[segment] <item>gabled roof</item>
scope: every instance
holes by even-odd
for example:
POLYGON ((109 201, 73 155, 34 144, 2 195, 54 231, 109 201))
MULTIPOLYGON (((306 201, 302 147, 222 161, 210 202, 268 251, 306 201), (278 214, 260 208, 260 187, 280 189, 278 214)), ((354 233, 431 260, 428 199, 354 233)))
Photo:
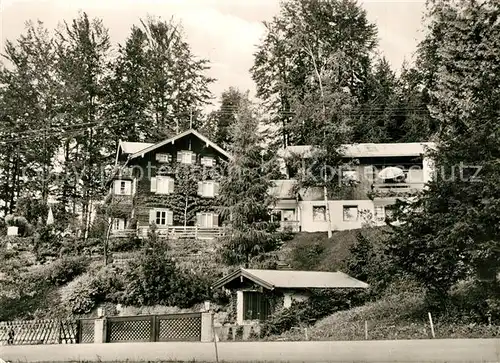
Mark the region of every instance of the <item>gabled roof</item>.
POLYGON ((248 269, 241 268, 224 277, 215 283, 212 287, 214 289, 222 287, 235 280, 244 277, 265 288, 271 290, 278 288, 302 289, 311 288, 368 288, 369 285, 346 274, 341 272, 304 271, 286 270, 270 270, 248 269))
POLYGON ((226 151, 211 141, 206 137, 194 129, 190 129, 173 137, 151 145, 130 155, 129 159, 133 159, 138 157, 142 157, 145 154, 155 150, 156 149, 170 143, 174 143, 175 141, 184 137, 190 134, 192 134, 210 146, 229 159, 231 159, 231 155, 226 151))
MULTIPOLYGON (((348 158, 375 157, 388 157, 411 156, 419 156, 426 153, 428 148, 434 148, 436 143, 426 142, 421 143, 368 143, 344 144, 341 146, 341 150, 344 156, 348 158)), ((288 157, 295 154, 306 158, 310 156, 313 150, 313 146, 309 145, 299 145, 297 146, 290 146, 284 149, 278 150, 278 155, 282 157, 288 157)))

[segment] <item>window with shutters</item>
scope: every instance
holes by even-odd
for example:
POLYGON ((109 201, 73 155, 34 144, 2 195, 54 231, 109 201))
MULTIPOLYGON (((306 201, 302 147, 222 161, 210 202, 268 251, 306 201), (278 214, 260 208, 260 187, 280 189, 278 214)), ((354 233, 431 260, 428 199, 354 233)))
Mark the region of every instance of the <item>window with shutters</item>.
POLYGON ((173 157, 169 154, 161 153, 157 153, 156 156, 156 160, 161 163, 166 163, 171 162, 172 158, 173 157))
POLYGON ((198 183, 198 195, 202 196, 203 197, 214 197, 218 195, 219 185, 220 184, 214 181, 203 181, 198 183))
POLYGON ((270 305, 268 299, 261 292, 253 291, 243 291, 243 304, 244 320, 266 320, 270 314, 270 305))
POLYGON ((170 194, 174 192, 174 179, 170 177, 160 176, 156 178, 156 193, 159 194, 170 194))
POLYGON ((215 164, 215 158, 213 157, 208 157, 206 156, 201 158, 201 164, 208 167, 213 167, 215 164))
POLYGON ((114 183, 114 194, 119 195, 131 195, 132 191, 132 181, 128 180, 115 180, 114 183))
POLYGON ((158 227, 173 225, 173 213, 171 210, 165 209, 152 209, 150 215, 150 223, 155 223, 158 227))
POLYGON ((179 163, 186 164, 194 164, 196 161, 196 155, 194 152, 190 151, 179 151, 177 154, 177 160, 179 163))

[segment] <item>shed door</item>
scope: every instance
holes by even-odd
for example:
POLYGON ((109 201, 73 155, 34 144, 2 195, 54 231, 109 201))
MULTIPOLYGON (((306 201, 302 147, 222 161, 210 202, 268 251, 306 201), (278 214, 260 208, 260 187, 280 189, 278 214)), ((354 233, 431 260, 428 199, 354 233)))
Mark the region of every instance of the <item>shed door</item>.
POLYGON ((244 320, 266 320, 270 313, 270 304, 268 300, 265 295, 260 292, 248 291, 243 291, 243 304, 244 320))

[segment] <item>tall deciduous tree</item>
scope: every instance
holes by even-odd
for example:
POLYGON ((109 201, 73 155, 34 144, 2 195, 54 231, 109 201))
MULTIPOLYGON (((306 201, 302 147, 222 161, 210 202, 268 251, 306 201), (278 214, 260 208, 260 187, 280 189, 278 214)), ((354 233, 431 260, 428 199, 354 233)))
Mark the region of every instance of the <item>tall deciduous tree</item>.
MULTIPOLYGON (((257 84, 258 95, 268 101, 268 109, 273 114, 284 144, 307 144, 315 125, 310 125, 305 121, 293 116, 296 112, 293 103, 297 104, 316 92, 323 92, 321 83, 329 79, 335 88, 349 94, 356 102, 362 102, 366 97, 366 81, 370 72, 370 56, 376 45, 376 28, 366 19, 366 13, 355 1, 347 0, 295 0, 282 3, 280 14, 267 24, 267 33, 255 56, 255 61, 252 70, 252 75, 257 84), (318 74, 326 79, 319 82, 318 74)), ((335 111, 327 108, 326 113, 335 111)))
POLYGON ((497 276, 500 258, 500 190, 497 185, 500 174, 500 112, 500 2, 489 0, 480 2, 464 0, 452 3, 430 2, 429 7, 430 31, 423 44, 437 47, 439 56, 435 58, 433 81, 430 89, 433 100, 432 116, 439 122, 440 128, 438 147, 434 154, 437 173, 422 197, 416 202, 399 210, 398 217, 403 224, 395 229, 390 247, 394 261, 404 270, 411 273, 428 286, 433 301, 443 302, 453 284, 459 280, 468 277, 477 277, 492 296, 498 296, 497 276))
POLYGON ((224 256, 227 262, 235 264, 248 264, 251 258, 274 247, 276 243, 275 227, 271 222, 270 208, 273 204, 274 200, 269 191, 273 184, 269 176, 272 171, 270 163, 263 163, 263 150, 261 144, 261 137, 257 131, 258 123, 258 117, 255 108, 247 98, 241 101, 235 124, 230 127, 230 135, 232 142, 230 149, 232 156, 227 168, 227 173, 221 180, 219 197, 222 217, 230 221, 231 232, 225 241, 224 256))

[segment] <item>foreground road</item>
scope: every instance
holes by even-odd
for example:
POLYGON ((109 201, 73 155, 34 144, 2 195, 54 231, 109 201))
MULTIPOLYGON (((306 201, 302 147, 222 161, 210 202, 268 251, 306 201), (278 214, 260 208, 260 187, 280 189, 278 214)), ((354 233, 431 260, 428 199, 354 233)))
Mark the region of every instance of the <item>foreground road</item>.
MULTIPOLYGON (((218 343, 219 360, 227 362, 273 361, 278 362, 426 362, 479 362, 500 363, 500 339, 487 339, 465 340, 457 339, 455 340, 422 340, 334 342, 232 342, 218 343)), ((79 360, 98 361, 149 361, 159 360, 202 361, 211 362, 215 361, 215 348, 213 343, 121 343, 35 346, 0 346, 0 358, 14 362, 20 361, 25 362, 59 361, 63 362, 79 360)))

